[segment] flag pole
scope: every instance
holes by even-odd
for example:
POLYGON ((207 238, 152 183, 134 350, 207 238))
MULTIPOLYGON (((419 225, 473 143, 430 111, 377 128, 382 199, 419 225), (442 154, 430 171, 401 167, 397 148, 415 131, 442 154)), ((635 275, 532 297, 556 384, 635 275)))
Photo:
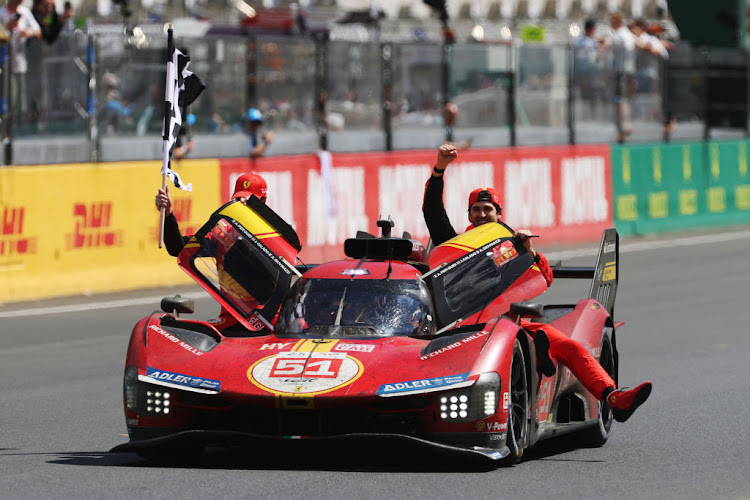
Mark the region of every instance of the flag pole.
MULTIPOLYGON (((167 66, 165 90, 164 124, 163 131, 163 155, 162 178, 161 189, 166 193, 167 185, 167 169, 170 159, 170 154, 168 142, 171 125, 171 117, 172 111, 171 107, 173 98, 172 93, 173 86, 171 81, 173 77, 174 70, 172 61, 174 49, 173 34, 173 25, 168 23, 168 37, 167 66)), ((163 206, 160 210, 159 243, 159 248, 164 247, 164 232, 166 211, 163 206)))

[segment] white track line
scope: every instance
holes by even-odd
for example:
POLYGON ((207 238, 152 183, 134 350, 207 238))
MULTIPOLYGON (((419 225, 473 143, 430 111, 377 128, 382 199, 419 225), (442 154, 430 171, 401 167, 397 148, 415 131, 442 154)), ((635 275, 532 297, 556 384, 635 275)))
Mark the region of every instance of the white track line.
MULTIPOLYGON (((155 305, 160 304, 161 300, 165 295, 157 295, 159 296, 141 297, 137 298, 98 302, 93 302, 60 306, 29 308, 12 311, 0 312, 0 318, 46 315, 51 314, 76 312, 115 308, 144 305, 155 305)), ((180 293, 182 297, 197 299, 209 297, 206 292, 196 292, 194 293, 180 293)))
MULTIPOLYGON (((21 317, 98 310, 134 306, 159 304, 164 295, 156 296, 78 304, 63 306, 29 308, 12 311, 0 312, 0 318, 21 317)), ((628 243, 620 245, 620 252, 624 253, 644 251, 662 248, 671 248, 746 239, 750 239, 750 231, 739 231, 689 237, 683 237, 665 240, 628 243)), ((592 247, 572 250, 566 250, 546 253, 549 260, 554 261, 586 256, 596 256, 599 248, 592 247)), ((205 298, 209 295, 204 292, 180 294, 186 298, 198 299, 205 298)))
MULTIPOLYGON (((663 248, 670 248, 722 242, 746 239, 750 239, 750 231, 741 231, 737 232, 729 232, 706 235, 676 238, 667 240, 649 241, 643 241, 621 244, 620 249, 620 253, 626 253, 644 251, 663 248)), ((597 246, 577 249, 557 251, 555 252, 544 252, 549 260, 562 260, 576 257, 591 256, 597 255, 599 250, 597 246)))

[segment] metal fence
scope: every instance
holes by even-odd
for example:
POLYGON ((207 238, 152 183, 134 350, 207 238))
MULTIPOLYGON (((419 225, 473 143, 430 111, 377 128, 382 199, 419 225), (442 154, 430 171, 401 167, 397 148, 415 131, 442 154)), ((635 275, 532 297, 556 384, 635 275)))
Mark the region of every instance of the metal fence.
MULTIPOLYGON (((322 148, 334 151, 364 151, 432 147, 447 139, 480 147, 613 142, 631 142, 707 138, 718 134, 741 135, 747 132, 747 54, 739 51, 719 52, 678 45, 667 62, 640 56, 632 94, 623 91, 611 53, 598 54, 594 64, 583 64, 572 46, 520 44, 353 43, 312 37, 228 37, 176 38, 176 46, 191 56, 191 68, 208 86, 190 110, 196 117, 190 134, 245 139, 247 110, 254 106, 264 114, 264 127, 273 130, 283 145, 270 154, 303 153, 322 148)), ((27 47, 29 64, 26 73, 16 74, 8 44, 0 46, 3 164, 14 163, 13 148, 20 141, 83 141, 87 160, 102 160, 102 142, 112 138, 161 138, 167 37, 156 30, 136 38, 121 33, 69 34, 50 46, 34 40, 27 47)), ((203 146, 205 156, 237 155, 203 146)), ((61 157, 57 162, 78 161, 82 158, 61 157)))

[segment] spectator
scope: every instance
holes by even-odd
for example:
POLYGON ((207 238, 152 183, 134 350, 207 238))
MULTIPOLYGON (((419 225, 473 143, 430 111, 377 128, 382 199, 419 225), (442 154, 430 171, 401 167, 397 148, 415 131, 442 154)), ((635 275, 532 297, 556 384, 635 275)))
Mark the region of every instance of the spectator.
POLYGON ((458 142, 454 142, 454 127, 457 121, 459 110, 458 105, 450 101, 445 104, 443 116, 444 118, 446 141, 455 145, 458 150, 464 150, 469 149, 473 141, 472 137, 458 142))
POLYGON ((645 20, 641 18, 633 22, 630 27, 632 33, 641 41, 642 45, 641 50, 638 52, 636 60, 638 93, 654 93, 658 91, 658 86, 661 61, 669 58, 667 47, 671 47, 674 45, 668 41, 663 41, 652 35, 647 32, 648 25, 645 20))
POLYGON ((596 24, 594 20, 588 18, 584 25, 584 34, 579 37, 574 43, 573 47, 574 53, 574 80, 576 88, 578 88, 581 99, 587 103, 591 112, 595 112, 601 93, 601 88, 599 84, 600 70, 600 61, 602 49, 601 45, 594 37, 596 29, 596 24))
POLYGON ((259 137, 259 132, 263 122, 263 115, 257 108, 252 108, 248 111, 249 129, 249 157, 252 159, 262 156, 265 152, 267 148, 273 141, 273 134, 271 131, 267 131, 259 137))
POLYGON ((30 10, 26 7, 21 5, 22 0, 9 0, 0 10, 0 23, 10 35, 12 72, 11 79, 11 102, 10 109, 14 116, 19 119, 25 116, 28 109, 28 99, 26 87, 26 75, 28 68, 28 62, 26 56, 26 40, 41 37, 41 29, 30 10))
POLYGON ((631 117, 631 101, 637 89, 636 76, 636 49, 640 49, 644 44, 631 32, 625 24, 624 17, 621 12, 616 12, 610 15, 611 34, 602 41, 604 47, 612 49, 613 53, 615 93, 614 99, 616 122, 618 133, 618 142, 622 143, 633 131, 630 123, 631 117))
POLYGON ((73 15, 73 11, 70 2, 66 2, 62 15, 58 15, 54 0, 33 0, 32 13, 41 30, 41 37, 49 44, 55 43, 64 25, 73 15))
POLYGON ((672 134, 676 126, 677 122, 675 117, 673 113, 668 111, 665 114, 662 121, 663 131, 663 135, 662 139, 664 142, 668 142, 671 140, 672 134))
POLYGON ((180 160, 186 157, 193 150, 194 142, 190 130, 196 121, 195 115, 191 113, 186 113, 183 107, 183 116, 185 116, 185 125, 181 127, 176 140, 172 158, 176 160, 180 160))
POLYGON ((119 132, 132 121, 132 107, 122 100, 119 90, 108 90, 106 97, 106 101, 101 110, 98 117, 99 125, 107 134, 111 134, 119 132))

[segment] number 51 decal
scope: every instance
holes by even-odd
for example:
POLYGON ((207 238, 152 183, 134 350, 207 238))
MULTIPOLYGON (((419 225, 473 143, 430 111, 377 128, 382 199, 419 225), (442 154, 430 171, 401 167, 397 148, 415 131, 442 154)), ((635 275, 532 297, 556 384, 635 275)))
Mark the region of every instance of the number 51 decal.
POLYGON ((304 378, 336 378, 343 362, 343 358, 312 359, 304 358, 287 358, 279 357, 275 359, 270 371, 269 377, 294 377, 296 376, 304 378))

